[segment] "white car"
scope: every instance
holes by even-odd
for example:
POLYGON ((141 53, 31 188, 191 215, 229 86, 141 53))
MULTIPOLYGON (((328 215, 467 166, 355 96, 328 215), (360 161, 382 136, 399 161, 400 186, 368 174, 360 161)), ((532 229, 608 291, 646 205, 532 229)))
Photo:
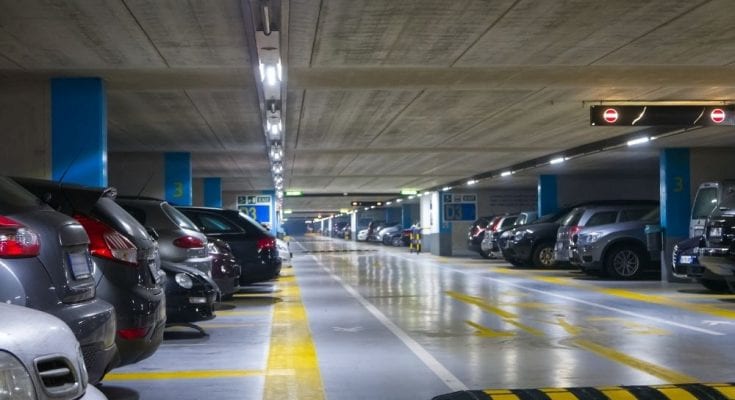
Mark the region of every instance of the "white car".
POLYGON ((0 398, 19 400, 45 400, 49 399, 60 400, 106 400, 105 396, 93 386, 88 384, 88 377, 79 343, 70 329, 63 321, 49 314, 28 308, 0 303, 0 319, 2 326, 0 333, 0 398))
POLYGON ((358 232, 357 237, 356 239, 359 241, 367 241, 368 229, 363 229, 358 232))
POLYGON ((290 250, 290 243, 281 239, 276 239, 276 241, 279 257, 282 263, 282 267, 292 267, 292 253, 290 250))

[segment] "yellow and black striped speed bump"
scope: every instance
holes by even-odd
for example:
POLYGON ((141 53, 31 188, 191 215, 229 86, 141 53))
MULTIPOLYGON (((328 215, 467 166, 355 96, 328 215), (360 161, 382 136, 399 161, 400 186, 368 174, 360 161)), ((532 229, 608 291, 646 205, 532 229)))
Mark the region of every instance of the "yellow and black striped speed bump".
POLYGON ((496 389, 465 391, 456 392, 435 397, 431 400, 703 400, 735 400, 735 383, 700 384, 699 383, 686 384, 647 386, 584 387, 569 388, 525 389, 496 389))

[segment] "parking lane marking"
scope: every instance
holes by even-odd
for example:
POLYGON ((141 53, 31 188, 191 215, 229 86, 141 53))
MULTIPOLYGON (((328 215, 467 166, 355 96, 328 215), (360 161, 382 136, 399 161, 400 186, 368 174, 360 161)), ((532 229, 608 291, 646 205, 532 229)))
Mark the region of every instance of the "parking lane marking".
POLYGON ((337 282, 371 314, 384 326, 400 340, 418 358, 443 382, 453 391, 460 391, 468 389, 466 385, 461 381, 422 346, 412 338, 392 321, 375 306, 366 299, 355 289, 330 270, 315 256, 311 255, 313 259, 331 278, 337 282))
POLYGON ((466 324, 476 329, 477 329, 475 336, 496 338, 501 337, 511 337, 516 335, 516 332, 506 331, 497 331, 474 322, 468 320, 464 320, 466 324))
POLYGON ((127 381, 150 380, 208 379, 236 378, 258 376, 265 375, 264 371, 258 370, 183 370, 181 371, 121 372, 112 372, 107 374, 104 379, 104 382, 111 381, 127 381))
POLYGON ((512 325, 526 332, 535 336, 544 336, 543 332, 537 329, 524 324, 517 321, 518 315, 494 306, 486 302, 481 298, 460 293, 453 291, 446 291, 445 294, 459 301, 469 304, 474 305, 487 312, 500 316, 503 321, 512 325))
POLYGON ((308 399, 319 400, 325 397, 316 349, 309 327, 307 312, 301 300, 300 290, 294 275, 290 274, 280 276, 278 283, 282 290, 278 294, 282 301, 275 303, 274 306, 271 335, 263 397, 264 400, 299 399, 308 399))
POLYGON ((592 352, 610 360, 620 363, 647 373, 669 383, 687 383, 698 382, 698 379, 657 365, 626 354, 605 346, 580 338, 573 338, 572 343, 577 347, 592 352))

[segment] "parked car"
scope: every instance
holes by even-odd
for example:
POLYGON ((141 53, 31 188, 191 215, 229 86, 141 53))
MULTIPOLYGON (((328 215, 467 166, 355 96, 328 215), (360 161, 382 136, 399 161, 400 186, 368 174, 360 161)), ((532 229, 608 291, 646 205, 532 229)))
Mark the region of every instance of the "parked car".
POLYGON ((228 210, 216 208, 196 207, 179 207, 178 209, 200 229, 206 235, 226 241, 230 246, 236 259, 242 268, 240 283, 242 285, 271 280, 279 276, 282 265, 277 249, 276 238, 256 221, 243 213, 236 210, 228 210))
POLYGON ((675 245, 672 253, 672 261, 673 275, 678 278, 685 279, 691 279, 698 282, 704 287, 709 290, 720 292, 724 292, 729 291, 729 287, 723 277, 716 275, 705 268, 699 263, 699 246, 705 246, 703 238, 701 237, 690 238, 680 242, 675 245))
POLYGON ((385 227, 380 230, 377 235, 380 242, 384 245, 393 245, 393 235, 400 233, 403 229, 402 224, 394 222, 392 223, 387 223, 385 227))
POLYGON ((333 224, 332 229, 332 237, 344 238, 344 228, 349 225, 349 222, 343 221, 338 221, 333 224))
POLYGON ((387 226, 385 221, 379 220, 381 221, 373 221, 369 224, 368 229, 366 241, 380 241, 378 234, 380 230, 387 226))
POLYGON ((553 255, 557 231, 561 221, 574 207, 565 207, 556 212, 542 217, 530 224, 511 229, 503 233, 499 239, 499 246, 504 259, 515 266, 531 266, 552 267, 555 263, 553 255))
POLYGON ((166 305, 167 319, 167 325, 186 324, 207 320, 215 318, 215 303, 221 296, 217 285, 208 275, 196 268, 179 263, 161 264, 167 276, 165 289, 167 301, 166 305))
POLYGON ((705 182, 700 184, 695 195, 695 198, 691 212, 690 219, 689 236, 690 238, 703 236, 704 232, 704 228, 707 220, 713 212, 719 208, 723 198, 723 189, 727 187, 731 187, 735 184, 735 180, 722 180, 720 181, 705 182))
POLYGON ((32 399, 43 400, 106 400, 105 396, 92 385, 88 385, 88 374, 79 344, 71 330, 63 321, 49 314, 9 304, 0 304, 0 319, 2 323, 2 335, 0 335, 0 363, 2 375, 0 382, 0 398, 10 400, 28 400, 32 399))
MULTIPOLYGON (((647 248, 647 240, 645 232, 645 225, 658 223, 660 219, 658 207, 638 219, 632 220, 627 219, 636 217, 635 208, 628 208, 619 211, 616 223, 597 225, 589 222, 594 220, 594 216, 588 220, 587 225, 571 238, 570 245, 570 262, 574 265, 579 266, 582 271, 589 273, 606 274, 618 279, 631 279, 637 277, 648 268, 660 268, 660 251, 649 252, 647 248)), ((605 212, 597 209, 598 215, 605 212)))
POLYGON ((501 256, 497 243, 500 233, 515 225, 515 223, 519 215, 517 213, 513 215, 505 215, 495 218, 488 226, 485 230, 483 239, 481 243, 479 254, 484 258, 493 258, 501 256))
POLYGON ((481 249, 481 243, 484 238, 485 232, 486 229, 491 222, 494 216, 485 216, 477 219, 471 224, 468 230, 467 241, 467 246, 469 250, 480 253, 481 249))
POLYGON ((369 229, 367 228, 363 228, 365 229, 360 229, 357 234, 356 240, 359 241, 367 241, 368 233, 369 229))
POLYGON ((241 273, 241 267, 234 256, 228 243, 220 239, 208 237, 208 248, 209 254, 212 258, 212 278, 217 285, 223 299, 231 298, 233 294, 237 292, 240 288, 239 281, 241 273))
POLYGON ((208 255, 207 238, 190 219, 164 200, 148 198, 137 198, 118 196, 116 201, 147 229, 155 231, 158 237, 159 250, 162 268, 172 264, 182 265, 198 269, 207 275, 211 277, 212 258, 208 255))
POLYGON ((162 342, 166 319, 165 308, 165 297, 156 242, 141 224, 115 202, 116 191, 112 188, 95 188, 44 180, 15 178, 16 181, 56 210, 73 217, 83 226, 90 239, 89 249, 96 267, 94 273, 98 296, 115 307, 117 328, 116 342, 120 356, 120 366, 131 364, 142 360, 153 354, 162 342))
POLYGON ((706 270, 716 276, 724 278, 730 290, 735 292, 735 181, 728 181, 718 186, 719 196, 718 207, 711 212, 704 227, 703 238, 699 248, 698 261, 706 270))
POLYGON ((89 373, 89 380, 93 383, 99 382, 106 372, 117 365, 118 350, 115 341, 115 310, 111 304, 97 297, 93 273, 94 267, 89 250, 90 241, 83 227, 76 220, 54 210, 9 178, 0 177, 0 280, 0 302, 30 307, 49 313, 61 319, 71 328, 79 342, 89 373))
POLYGON ((657 201, 642 200, 622 200, 588 204, 577 207, 562 220, 558 229, 554 252, 554 259, 557 263, 570 261, 571 251, 571 245, 576 242, 578 233, 584 228, 629 221, 636 221, 659 206, 657 201))

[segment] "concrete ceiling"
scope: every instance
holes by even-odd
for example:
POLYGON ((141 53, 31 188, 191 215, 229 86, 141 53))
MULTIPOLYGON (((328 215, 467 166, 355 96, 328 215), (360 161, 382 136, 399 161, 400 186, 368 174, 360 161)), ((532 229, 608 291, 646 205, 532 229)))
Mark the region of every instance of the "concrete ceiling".
MULTIPOLYGON (((407 187, 423 189, 595 141, 628 133, 629 129, 589 127, 588 103, 603 100, 732 100, 735 83, 735 4, 730 0, 614 0, 602 2, 583 0, 472 0, 449 2, 442 0, 280 0, 283 58, 286 63, 286 188, 313 193, 374 192, 390 194, 407 187)), ((253 36, 250 9, 257 8, 256 0, 78 0, 72 1, 0 0, 0 79, 26 79, 63 75, 104 77, 108 84, 110 152, 192 151, 195 176, 223 176, 228 191, 269 189, 271 182, 248 36, 253 36)), ((554 173, 586 173, 625 169, 631 159, 655 167, 657 152, 622 150, 555 166, 554 173)), ((735 146, 732 129, 709 128, 656 143, 652 146, 735 146)), ((306 200, 286 199, 285 208, 342 209, 350 202, 338 196, 306 200)), ((509 186, 533 184, 533 171, 509 180, 485 184, 509 186)))

